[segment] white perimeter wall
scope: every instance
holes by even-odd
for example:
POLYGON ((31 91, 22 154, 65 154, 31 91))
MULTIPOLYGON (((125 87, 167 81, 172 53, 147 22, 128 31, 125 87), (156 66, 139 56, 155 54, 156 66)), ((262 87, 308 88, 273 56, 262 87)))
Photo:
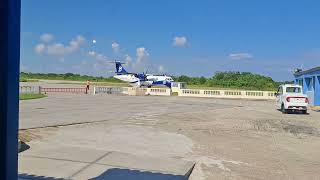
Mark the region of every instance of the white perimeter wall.
MULTIPOLYGON (((216 90, 194 89, 172 89, 172 90, 168 88, 145 88, 125 87, 121 88, 122 89, 122 93, 128 95, 143 95, 166 96, 170 96, 173 92, 177 93, 178 96, 193 97, 201 97, 224 98, 247 99, 275 99, 274 93, 276 92, 272 91, 256 91, 234 90, 216 90)), ((111 92, 115 88, 115 92, 119 92, 119 87, 95 87, 95 91, 94 89, 95 94, 104 93, 105 93, 107 88, 109 92, 111 92)), ((109 93, 108 94, 112 94, 113 93, 109 93)))

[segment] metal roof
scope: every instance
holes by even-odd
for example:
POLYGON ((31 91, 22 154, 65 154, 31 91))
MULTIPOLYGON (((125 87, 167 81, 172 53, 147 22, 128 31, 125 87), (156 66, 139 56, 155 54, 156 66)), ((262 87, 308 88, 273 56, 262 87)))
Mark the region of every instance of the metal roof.
POLYGON ((294 73, 295 76, 298 76, 310 73, 317 71, 320 71, 320 66, 307 70, 294 73))
POLYGON ((301 85, 295 84, 283 84, 280 86, 289 87, 301 87, 301 85))

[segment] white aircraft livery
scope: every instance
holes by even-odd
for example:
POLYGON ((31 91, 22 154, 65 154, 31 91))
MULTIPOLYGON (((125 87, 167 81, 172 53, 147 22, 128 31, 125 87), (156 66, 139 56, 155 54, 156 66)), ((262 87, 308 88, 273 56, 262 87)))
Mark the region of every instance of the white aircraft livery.
POLYGON ((171 83, 174 81, 170 76, 162 75, 158 75, 146 74, 142 73, 140 74, 132 73, 128 73, 124 68, 122 65, 123 63, 116 61, 115 60, 116 70, 116 75, 114 75, 114 78, 127 82, 132 86, 135 87, 148 86, 146 87, 157 86, 164 86, 171 87, 171 83))

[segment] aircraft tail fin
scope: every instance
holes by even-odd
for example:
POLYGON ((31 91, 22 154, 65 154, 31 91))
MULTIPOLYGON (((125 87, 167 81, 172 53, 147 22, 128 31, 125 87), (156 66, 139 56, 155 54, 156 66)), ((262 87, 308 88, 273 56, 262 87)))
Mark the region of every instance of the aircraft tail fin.
POLYGON ((115 62, 116 66, 116 73, 119 74, 127 74, 128 73, 124 68, 122 65, 124 63, 119 62, 115 62))

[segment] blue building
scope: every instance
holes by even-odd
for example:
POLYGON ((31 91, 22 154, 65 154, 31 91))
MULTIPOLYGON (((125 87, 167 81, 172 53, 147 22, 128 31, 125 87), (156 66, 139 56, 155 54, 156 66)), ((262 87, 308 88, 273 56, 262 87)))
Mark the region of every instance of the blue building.
POLYGON ((295 84, 298 84, 302 86, 303 88, 303 92, 308 96, 309 102, 311 106, 320 106, 320 66, 307 70, 304 71, 300 70, 296 70, 294 74, 295 78, 295 84))

